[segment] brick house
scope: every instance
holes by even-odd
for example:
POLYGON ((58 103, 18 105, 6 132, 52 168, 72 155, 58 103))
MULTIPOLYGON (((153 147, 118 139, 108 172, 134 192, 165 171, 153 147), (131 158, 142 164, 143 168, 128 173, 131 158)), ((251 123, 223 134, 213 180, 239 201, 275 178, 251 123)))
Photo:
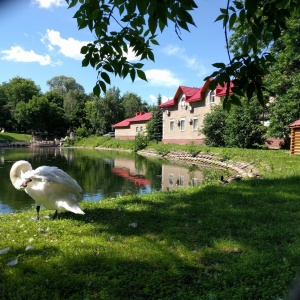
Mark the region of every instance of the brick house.
POLYGON ((137 112, 135 116, 133 118, 129 118, 122 121, 116 124, 112 125, 112 126, 115 130, 115 138, 120 139, 127 139, 134 140, 137 134, 142 132, 146 134, 146 125, 148 121, 152 118, 151 112, 137 112))
POLYGON ((168 143, 181 144, 188 144, 192 142, 195 144, 204 144, 204 135, 198 132, 203 126, 204 116, 212 110, 212 107, 221 103, 221 97, 225 96, 226 92, 226 87, 219 86, 214 90, 209 90, 209 84, 212 80, 210 79, 205 82, 203 86, 199 88, 182 86, 179 86, 175 95, 172 99, 160 105, 159 108, 163 109, 163 137, 162 142, 166 144, 168 143))

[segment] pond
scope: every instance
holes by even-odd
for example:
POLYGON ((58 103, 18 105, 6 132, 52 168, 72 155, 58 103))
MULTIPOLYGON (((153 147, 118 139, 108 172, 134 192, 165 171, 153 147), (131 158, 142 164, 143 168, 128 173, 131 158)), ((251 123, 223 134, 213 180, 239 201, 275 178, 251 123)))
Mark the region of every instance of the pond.
POLYGON ((170 162, 160 159, 147 158, 121 151, 111 151, 94 149, 49 147, 37 147, 33 148, 0 149, 0 180, 1 184, 0 195, 0 213, 9 213, 32 208, 36 203, 25 192, 16 190, 12 185, 9 178, 10 169, 13 163, 18 160, 25 160, 29 161, 34 169, 42 165, 55 166, 63 170, 76 180, 83 190, 81 201, 99 201, 105 198, 113 198, 125 195, 135 194, 139 195, 162 190, 172 190, 180 187, 195 186, 203 183, 206 178, 219 178, 222 170, 208 169, 201 170, 194 166, 170 162))

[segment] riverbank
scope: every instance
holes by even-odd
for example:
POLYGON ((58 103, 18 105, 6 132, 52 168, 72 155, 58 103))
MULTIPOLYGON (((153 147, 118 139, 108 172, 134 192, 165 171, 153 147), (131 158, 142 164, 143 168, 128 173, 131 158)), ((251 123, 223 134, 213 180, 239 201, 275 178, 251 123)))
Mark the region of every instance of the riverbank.
MULTIPOLYGON (((61 214, 57 220, 46 219, 36 222, 27 220, 35 214, 34 209, 14 214, 0 215, 0 296, 4 299, 104 299, 114 300, 135 299, 178 299, 189 300, 194 299, 287 299, 293 282, 298 277, 300 261, 300 199, 299 192, 300 170, 299 156, 291 155, 285 151, 203 148, 196 154, 191 148, 185 150, 180 159, 184 161, 187 152, 192 157, 199 155, 210 155, 212 160, 220 161, 225 164, 233 164, 242 161, 250 163, 257 168, 262 176, 259 180, 246 179, 224 186, 214 181, 202 186, 167 192, 159 192, 141 196, 126 196, 95 202, 79 203, 86 215, 80 216, 69 213, 61 214)), ((170 158, 173 152, 180 149, 148 147, 147 151, 164 157, 169 154, 170 158)), ((41 209, 42 217, 52 212, 41 209)))

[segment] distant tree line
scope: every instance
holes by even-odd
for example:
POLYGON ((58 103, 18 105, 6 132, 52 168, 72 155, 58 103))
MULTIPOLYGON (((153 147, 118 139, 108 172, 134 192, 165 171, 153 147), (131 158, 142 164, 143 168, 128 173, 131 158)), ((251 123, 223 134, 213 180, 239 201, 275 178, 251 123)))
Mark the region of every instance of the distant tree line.
MULTIPOLYGON (((74 131, 78 135, 83 136, 94 135, 102 135, 112 130, 112 125, 121 121, 126 118, 134 117, 136 112, 143 111, 147 112, 159 110, 157 105, 150 106, 135 93, 127 92, 122 96, 119 89, 114 87, 108 90, 105 95, 99 97, 92 94, 87 95, 82 85, 76 82, 75 78, 63 76, 57 76, 46 82, 50 90, 43 94, 33 80, 17 77, 13 78, 7 82, 0 84, 0 128, 4 128, 6 131, 19 132, 46 132, 50 135, 54 135, 58 137, 65 136, 68 131, 74 131)), ((158 134, 154 133, 153 138, 157 138, 158 134)))

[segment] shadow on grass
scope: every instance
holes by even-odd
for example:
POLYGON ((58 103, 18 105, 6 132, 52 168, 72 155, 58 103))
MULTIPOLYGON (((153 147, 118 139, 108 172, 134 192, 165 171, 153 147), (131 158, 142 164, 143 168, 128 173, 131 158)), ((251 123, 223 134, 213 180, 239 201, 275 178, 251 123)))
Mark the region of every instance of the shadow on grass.
POLYGON ((13 299, 67 299, 222 299, 285 299, 290 286, 300 267, 300 202, 299 187, 300 177, 296 176, 278 180, 249 180, 221 186, 209 186, 199 189, 166 193, 112 200, 111 203, 83 204, 86 215, 61 214, 59 222, 71 219, 78 223, 78 231, 81 226, 89 225, 88 230, 74 238, 90 240, 94 240, 90 249, 78 243, 77 249, 64 252, 57 258, 57 252, 53 251, 53 259, 45 258, 45 264, 34 265, 35 257, 40 260, 40 253, 33 254, 29 265, 14 273, 5 272, 0 277, 6 283, 1 295, 11 293, 13 299), (27 285, 34 286, 35 290, 30 292, 18 287, 27 285), (12 288, 17 285, 17 289, 12 288))

